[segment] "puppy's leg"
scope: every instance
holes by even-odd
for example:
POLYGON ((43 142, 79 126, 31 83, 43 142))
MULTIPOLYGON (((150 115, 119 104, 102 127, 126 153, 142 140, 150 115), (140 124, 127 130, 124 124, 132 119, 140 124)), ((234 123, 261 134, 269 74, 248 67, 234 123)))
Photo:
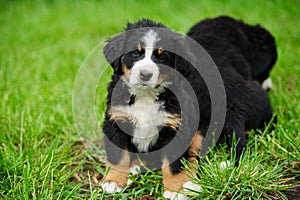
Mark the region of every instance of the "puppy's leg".
POLYGON ((107 175, 103 184, 101 185, 104 192, 107 193, 114 193, 119 192, 126 186, 127 182, 127 177, 129 172, 130 160, 130 156, 128 151, 123 151, 122 159, 120 160, 118 164, 114 164, 110 163, 107 164, 107 170, 109 170, 108 174, 107 175))
MULTIPOLYGON (((131 162, 129 171, 133 176, 137 177, 135 176, 138 176, 139 173, 143 171, 142 170, 141 167, 146 165, 146 163, 147 162, 143 161, 137 159, 135 159, 131 162)), ((134 180, 132 180, 128 178, 127 183, 127 185, 131 185, 133 181, 134 180)))
POLYGON ((201 191, 202 187, 191 182, 193 176, 195 176, 195 170, 197 166, 196 161, 200 151, 202 144, 203 138, 200 134, 200 132, 196 132, 191 142, 189 149, 182 157, 187 157, 189 169, 190 171, 186 170, 182 170, 181 158, 177 159, 174 163, 170 163, 168 158, 166 156, 163 160, 163 165, 162 170, 164 189, 164 197, 171 199, 187 199, 187 196, 179 192, 183 191, 187 192, 194 191, 201 191), (192 174, 189 173, 192 172, 192 174))
POLYGON ((195 176, 195 171, 194 171, 196 163, 196 159, 195 157, 191 157, 188 159, 189 163, 189 167, 192 174, 190 174, 190 172, 186 170, 182 170, 178 172, 174 172, 172 168, 173 168, 172 164, 176 166, 177 164, 172 163, 170 166, 169 163, 167 159, 165 159, 164 158, 162 171, 164 188, 164 192, 163 196, 166 198, 173 200, 183 200, 187 199, 187 197, 183 192, 201 191, 203 190, 201 186, 193 183, 192 180, 192 176, 195 176))
POLYGON ((171 164, 170 164, 168 159, 166 157, 163 161, 162 172, 163 177, 164 193, 163 195, 165 198, 177 200, 187 199, 186 195, 178 192, 183 191, 183 185, 186 183, 191 181, 191 177, 189 177, 189 173, 185 170, 180 170, 182 171, 177 172, 178 170, 175 171, 175 167, 181 166, 180 160, 176 161, 171 164))

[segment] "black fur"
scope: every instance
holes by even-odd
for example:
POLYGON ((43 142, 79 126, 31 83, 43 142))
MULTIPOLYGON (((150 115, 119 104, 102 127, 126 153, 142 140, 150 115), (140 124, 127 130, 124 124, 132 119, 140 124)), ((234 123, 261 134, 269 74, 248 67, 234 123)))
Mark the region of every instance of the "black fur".
POLYGON ((125 29, 125 31, 126 31, 139 28, 150 27, 167 28, 166 26, 161 23, 158 23, 148 19, 144 19, 140 20, 134 23, 129 23, 128 21, 127 26, 125 29))
POLYGON ((252 26, 245 24, 242 22, 229 17, 223 16, 213 19, 207 19, 202 21, 194 26, 188 31, 187 35, 201 44, 209 53, 212 57, 214 61, 218 66, 231 64, 230 65, 247 80, 256 80, 261 83, 269 77, 269 73, 276 61, 277 57, 277 53, 274 38, 270 33, 259 25, 252 26))
MULTIPOLYGON (((267 92, 261 88, 260 83, 268 77, 271 69, 275 63, 277 56, 274 40, 270 33, 259 25, 253 26, 247 25, 240 21, 227 17, 220 17, 218 18, 205 20, 197 24, 188 31, 187 35, 201 44, 210 55, 216 64, 224 81, 227 101, 227 111, 225 123, 222 133, 230 147, 234 133, 239 141, 236 150, 236 164, 238 162, 246 144, 245 130, 264 128, 262 127, 272 119, 272 111, 267 92)), ((111 120, 108 111, 112 105, 131 105, 135 103, 135 97, 129 92, 129 88, 120 77, 124 74, 121 69, 121 58, 114 55, 123 55, 129 52, 123 52, 127 45, 134 45, 129 47, 134 50, 139 37, 132 38, 129 33, 124 33, 110 39, 104 49, 104 53, 108 61, 114 69, 111 82, 108 87, 107 108, 103 130, 105 135, 105 147, 108 161, 113 164, 118 164, 122 156, 122 152, 108 141, 110 141, 118 147, 122 149, 126 149, 131 152, 138 152, 138 150, 132 142, 132 135, 128 134, 123 131, 132 132, 135 127, 132 121, 124 121, 117 123, 111 120), (114 98, 112 103, 112 92, 117 86, 119 93, 115 94, 114 98), (117 84, 118 81, 124 84, 117 84)), ((206 85, 201 77, 186 60, 170 52, 166 52, 169 60, 163 64, 173 67, 185 76, 191 84, 197 96, 201 116, 198 128, 204 137, 210 120, 211 112, 211 106, 210 97, 206 85)), ((176 160, 171 165, 173 174, 179 172, 182 166, 180 159, 188 157, 188 148, 178 159, 171 159, 175 154, 171 153, 179 146, 185 144, 189 144, 191 138, 195 132, 190 132, 186 131, 186 135, 182 135, 179 140, 174 143, 173 149, 168 149, 160 153, 172 160, 176 160)), ((178 100, 170 90, 167 89, 158 95, 157 101, 164 103, 162 108, 169 113, 181 115, 181 110, 178 100)), ((159 133, 159 137, 156 143, 149 148, 149 152, 161 149, 173 139, 177 133, 177 131, 168 127, 161 127, 159 133)), ((153 27, 166 28, 163 24, 154 22, 148 19, 144 19, 135 23, 128 23, 126 31, 144 27, 150 28, 153 27)), ((186 99, 187 106, 192 101, 189 96, 185 96, 184 89, 180 92, 186 99)), ((161 157, 144 157, 151 164, 151 160, 157 161, 161 157)), ((125 60, 128 66, 132 65, 133 60, 125 60)), ((195 111, 195 108, 191 107, 189 111, 192 115, 195 111)), ((185 125, 185 129, 189 131, 188 122, 185 125)), ((161 37, 166 41, 168 38, 161 37)), ((189 121, 191 119, 182 119, 189 121)), ((145 32, 141 31, 141 35, 145 32)))

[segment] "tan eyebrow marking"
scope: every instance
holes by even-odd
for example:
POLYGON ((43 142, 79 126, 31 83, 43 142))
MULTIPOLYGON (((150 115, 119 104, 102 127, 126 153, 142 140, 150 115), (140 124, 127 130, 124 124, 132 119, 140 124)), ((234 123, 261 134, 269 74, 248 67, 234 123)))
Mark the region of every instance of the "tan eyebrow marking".
POLYGON ((163 48, 159 48, 158 51, 158 55, 159 55, 164 51, 163 48))
POLYGON ((140 42, 137 46, 137 49, 140 53, 142 50, 142 48, 140 42))

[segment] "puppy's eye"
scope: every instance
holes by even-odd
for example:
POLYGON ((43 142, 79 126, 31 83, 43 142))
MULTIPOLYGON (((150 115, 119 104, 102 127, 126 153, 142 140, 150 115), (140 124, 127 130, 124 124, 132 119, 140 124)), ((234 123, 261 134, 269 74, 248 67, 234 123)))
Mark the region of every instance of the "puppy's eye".
POLYGON ((168 59, 168 56, 162 48, 159 48, 155 53, 156 58, 160 60, 160 61, 164 61, 168 59))
POLYGON ((158 58, 158 59, 162 60, 166 60, 167 58, 167 56, 163 53, 157 56, 158 58))
POLYGON ((134 50, 136 51, 133 51, 131 52, 132 56, 137 58, 141 56, 142 55, 142 51, 134 50))
POLYGON ((162 54, 157 54, 156 57, 161 61, 165 61, 169 58, 168 57, 165 53, 160 53, 162 54))

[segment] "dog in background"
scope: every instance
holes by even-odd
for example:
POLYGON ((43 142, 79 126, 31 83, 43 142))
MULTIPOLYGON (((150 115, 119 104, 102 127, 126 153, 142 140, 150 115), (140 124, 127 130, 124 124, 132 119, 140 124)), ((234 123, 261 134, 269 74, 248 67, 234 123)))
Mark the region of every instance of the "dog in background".
MULTIPOLYGON (((164 44, 174 42, 155 28, 162 28, 164 33, 173 32, 162 24, 147 19, 143 19, 135 23, 129 23, 124 31, 138 30, 136 34, 118 35, 109 39, 107 44, 104 48, 104 54, 114 70, 111 81, 108 87, 107 106, 103 131, 109 171, 102 186, 104 192, 109 193, 119 192, 126 186, 128 173, 131 168, 139 167, 136 161, 137 157, 130 153, 144 153, 145 157, 139 158, 147 165, 151 165, 153 161, 161 163, 164 188, 164 197, 172 199, 187 199, 184 194, 176 193, 185 189, 201 190, 200 186, 193 184, 190 179, 182 169, 183 165, 181 161, 184 158, 194 165, 200 152, 203 139, 206 135, 207 127, 210 121, 211 111, 211 103, 208 89, 202 77, 190 63, 182 57, 164 48, 164 44), (183 123, 192 119, 183 119, 180 104, 175 94, 167 86, 174 83, 173 74, 162 66, 167 66, 183 75, 190 84, 195 92, 200 112, 198 128, 195 132, 190 132, 188 126, 172 148, 163 148, 179 135, 178 130, 183 123), (174 148, 185 145, 189 146, 178 158, 174 158, 174 148), (153 152, 160 150, 160 156, 147 157, 147 153, 153 152), (128 53, 124 49, 131 49, 128 53)), ((226 16, 212 19, 206 19, 198 23, 188 31, 187 36, 199 43, 209 54, 218 68, 224 83, 227 103, 225 123, 222 130, 222 136, 230 148, 232 144, 234 134, 238 142, 236 146, 236 164, 237 164, 246 145, 246 131, 263 128, 271 120, 273 115, 267 91, 271 86, 269 74, 277 58, 277 54, 274 39, 270 33, 259 25, 252 26, 226 16)), ((186 96, 186 103, 189 103, 189 96, 186 96)), ((189 110, 193 114, 193 107, 189 110)))

